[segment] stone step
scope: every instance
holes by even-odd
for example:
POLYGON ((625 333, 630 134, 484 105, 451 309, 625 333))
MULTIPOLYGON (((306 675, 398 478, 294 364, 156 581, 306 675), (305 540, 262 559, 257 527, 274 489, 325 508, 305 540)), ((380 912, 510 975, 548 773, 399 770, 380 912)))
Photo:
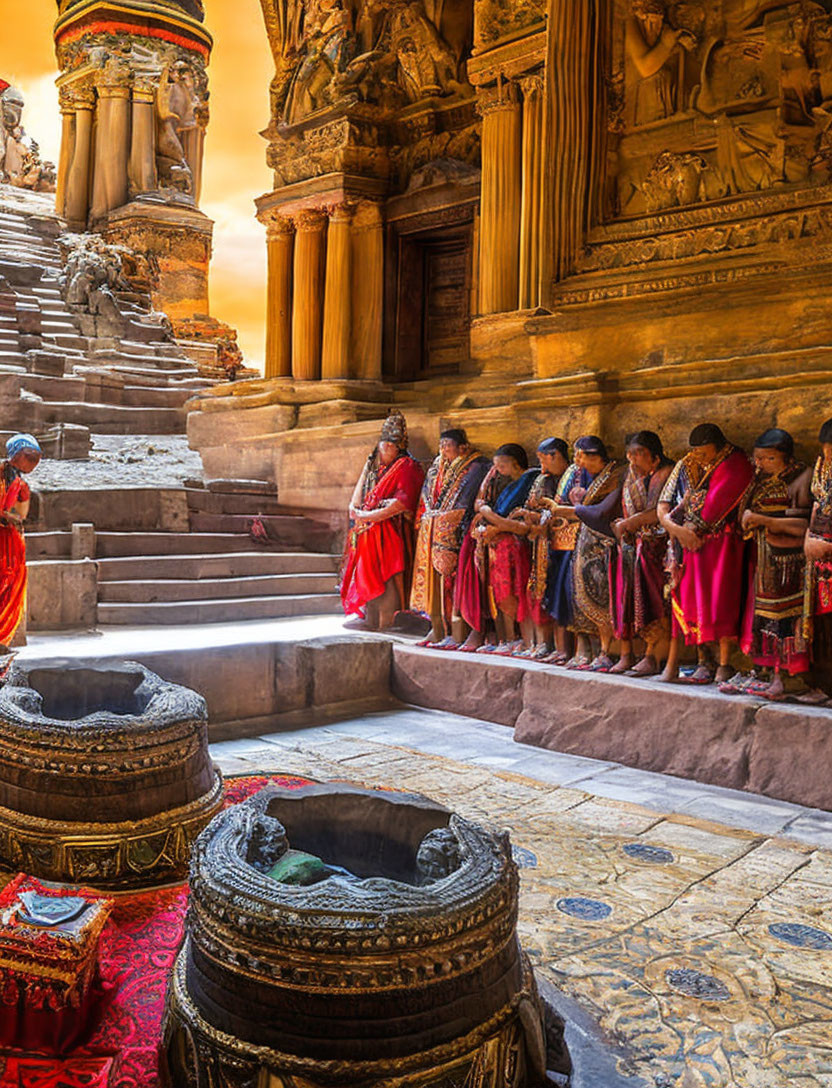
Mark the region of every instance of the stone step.
POLYGON ((125 406, 116 404, 63 401, 50 402, 39 405, 39 413, 45 423, 75 423, 89 427, 94 433, 107 434, 145 434, 150 435, 181 434, 185 432, 185 416, 183 410, 168 408, 125 406))
POLYGON ((242 599, 327 594, 334 592, 336 576, 332 571, 327 572, 224 578, 178 579, 114 581, 99 583, 98 603, 150 604, 174 602, 206 602, 214 600, 242 599))
MULTIPOLYGON (((336 577, 340 562, 340 556, 305 552, 255 552, 233 551, 211 555, 153 555, 98 559, 99 582, 115 582, 147 579, 213 579, 259 577, 296 574, 316 574, 325 570, 329 577, 336 577)), ((53 547, 57 546, 51 538, 56 534, 27 534, 27 548, 53 547), (50 537, 42 542, 33 542, 33 536, 50 537)))
MULTIPOLYGON (((255 541, 247 534, 211 533, 118 532, 97 533, 97 557, 102 558, 127 557, 134 558, 139 555, 159 557, 186 555, 201 557, 206 555, 221 554, 225 555, 235 552, 254 552, 269 554, 262 544, 255 541)), ((278 554, 281 550, 275 546, 274 553, 278 554)))
POLYGON ((0 366, 12 366, 16 367, 20 366, 25 367, 26 361, 26 356, 18 350, 0 350, 0 366))
MULTIPOLYGON (((327 527, 311 519, 293 515, 263 515, 262 520, 267 532, 269 540, 289 548, 305 548, 312 551, 329 551, 332 546, 333 534, 327 527)), ((212 514, 195 512, 189 513, 189 524, 192 532, 205 533, 249 534, 255 512, 247 515, 212 514)))
POLYGON ((23 389, 42 397, 46 400, 69 402, 73 400, 82 401, 84 393, 84 384, 81 379, 68 376, 64 377, 32 373, 28 373, 21 383, 23 389))
POLYGON ((171 625, 217 623, 296 616, 338 614, 341 609, 340 597, 336 593, 326 594, 233 598, 221 600, 189 601, 149 604, 145 603, 98 603, 98 621, 100 625, 171 625))
POLYGON ((279 506, 276 494, 266 494, 226 493, 185 488, 189 510, 193 513, 201 513, 219 515, 238 515, 251 517, 255 514, 268 515, 278 515, 279 506))

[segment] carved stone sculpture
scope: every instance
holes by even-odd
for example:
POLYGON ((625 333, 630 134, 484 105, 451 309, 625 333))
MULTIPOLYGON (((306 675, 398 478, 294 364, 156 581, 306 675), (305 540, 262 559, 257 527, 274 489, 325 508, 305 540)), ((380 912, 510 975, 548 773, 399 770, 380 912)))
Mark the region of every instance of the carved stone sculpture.
POLYGON ((187 159, 183 142, 185 134, 196 127, 194 98, 191 93, 192 83, 181 66, 174 68, 165 65, 159 81, 156 99, 157 133, 157 144, 156 159, 159 178, 162 186, 187 194, 193 192, 193 175, 187 159))
POLYGON ((179 1088, 215 1083, 235 1088, 261 1083, 302 1083, 308 1086, 388 1083, 510 1088, 541 1083, 547 1067, 544 1016, 531 971, 516 938, 518 876, 507 841, 418 796, 324 784, 290 791, 273 785, 217 817, 197 842, 191 866, 191 901, 186 938, 169 987, 164 1036, 169 1082, 179 1088), (293 849, 302 855, 308 886, 298 886, 287 860, 293 849))
POLYGON ((0 95, 0 179, 16 187, 41 192, 54 192, 56 177, 55 164, 41 160, 39 144, 25 132, 22 122, 22 117, 25 101, 21 92, 16 88, 0 83, 0 87, 6 86, 0 95))
POLYGON ((139 664, 108 665, 80 660, 42 665, 15 663, 0 694, 0 866, 53 881, 90 884, 104 888, 138 887, 182 878, 187 870, 191 843, 222 804, 222 782, 208 755, 205 702, 198 694, 163 681, 139 664))

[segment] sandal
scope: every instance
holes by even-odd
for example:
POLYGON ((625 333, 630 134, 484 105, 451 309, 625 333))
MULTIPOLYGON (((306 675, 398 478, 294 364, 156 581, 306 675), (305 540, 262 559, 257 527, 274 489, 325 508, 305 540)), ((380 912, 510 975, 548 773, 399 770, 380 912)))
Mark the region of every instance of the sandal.
POLYGON ((588 668, 592 661, 586 657, 577 655, 566 662, 565 667, 566 668, 573 671, 582 671, 588 668))
POLYGON ((587 671, 599 673, 609 673, 613 667, 613 661, 607 654, 599 654, 590 664, 587 671))
POLYGON ((708 666, 698 666, 691 675, 680 679, 684 683, 701 686, 709 685, 714 682, 715 675, 713 669, 708 666))
POLYGON ((543 663, 555 666, 565 666, 569 660, 569 654, 563 651, 556 651, 542 659, 543 663))

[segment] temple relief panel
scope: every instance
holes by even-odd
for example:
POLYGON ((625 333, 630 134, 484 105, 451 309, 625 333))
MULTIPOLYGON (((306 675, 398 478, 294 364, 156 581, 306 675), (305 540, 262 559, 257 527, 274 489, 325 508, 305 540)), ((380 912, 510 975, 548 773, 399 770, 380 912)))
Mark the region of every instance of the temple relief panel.
POLYGON ((609 187, 607 214, 631 216, 787 186, 812 185, 829 180, 832 160, 832 3, 810 0, 788 3, 778 0, 616 0, 611 68, 608 91, 609 169, 615 180, 609 187))

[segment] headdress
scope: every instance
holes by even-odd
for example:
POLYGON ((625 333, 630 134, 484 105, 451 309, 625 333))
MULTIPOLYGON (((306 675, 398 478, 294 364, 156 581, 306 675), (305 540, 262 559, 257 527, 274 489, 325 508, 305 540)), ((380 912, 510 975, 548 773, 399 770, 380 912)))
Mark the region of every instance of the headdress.
POLYGON ((0 95, 8 89, 12 85, 1 78, 0 79, 0 95))
POLYGON ((393 443, 401 450, 408 450, 409 442, 406 420, 402 413, 397 409, 391 409, 382 427, 380 441, 393 443))
POLYGON ((31 434, 25 433, 18 433, 11 437, 6 444, 7 457, 11 460, 20 453, 27 450, 41 455, 42 451, 38 442, 31 434))

